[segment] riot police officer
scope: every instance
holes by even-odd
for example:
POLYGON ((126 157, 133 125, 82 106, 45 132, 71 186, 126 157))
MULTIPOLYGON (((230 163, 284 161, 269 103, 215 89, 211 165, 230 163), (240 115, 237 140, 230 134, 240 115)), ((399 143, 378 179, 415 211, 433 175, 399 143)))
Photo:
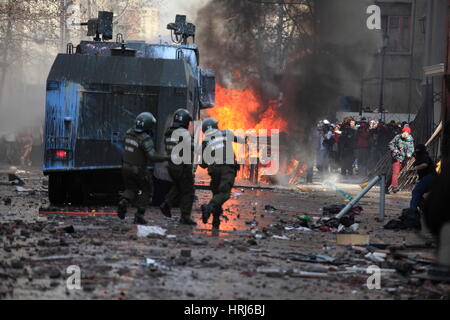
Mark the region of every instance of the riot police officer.
POLYGON ((191 218, 191 213, 195 195, 193 167, 193 138, 188 130, 192 117, 188 110, 180 108, 174 114, 172 126, 168 128, 165 134, 165 147, 167 155, 171 158, 168 165, 169 174, 174 184, 160 208, 163 214, 168 217, 171 217, 171 210, 178 202, 181 213, 180 223, 195 226, 196 224, 191 218), (180 147, 180 149, 175 150, 176 147, 180 147), (187 151, 187 155, 183 153, 187 151))
POLYGON ((202 145, 203 153, 202 151, 203 159, 201 167, 206 168, 211 178, 210 185, 213 195, 212 199, 208 203, 201 206, 203 223, 207 223, 212 213, 213 216, 213 228, 218 229, 220 225, 220 217, 223 213, 222 206, 230 197, 231 192, 239 167, 236 160, 232 144, 235 142, 245 144, 245 139, 235 136, 230 130, 218 130, 218 120, 211 118, 206 118, 202 124, 202 130, 204 133, 204 139, 202 145))
POLYGON ((118 213, 119 219, 124 219, 127 212, 127 207, 132 203, 137 209, 135 216, 134 223, 139 224, 146 224, 144 217, 145 209, 149 202, 153 189, 152 178, 147 168, 148 163, 163 162, 169 159, 169 157, 157 155, 154 146, 152 130, 156 122, 155 116, 148 112, 144 112, 137 116, 134 128, 130 128, 126 133, 124 139, 124 152, 122 162, 122 175, 124 183, 126 189, 123 194, 119 203, 118 213))

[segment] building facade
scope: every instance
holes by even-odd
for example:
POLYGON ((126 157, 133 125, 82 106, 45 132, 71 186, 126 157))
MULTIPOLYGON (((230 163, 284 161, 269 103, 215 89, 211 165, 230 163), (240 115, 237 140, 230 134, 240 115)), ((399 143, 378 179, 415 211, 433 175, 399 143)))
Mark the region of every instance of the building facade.
POLYGON ((428 0, 385 0, 373 2, 381 8, 382 28, 379 35, 380 39, 378 48, 373 48, 372 64, 361 80, 361 98, 362 106, 374 110, 382 111, 380 109, 393 113, 406 113, 411 114, 410 121, 414 120, 414 116, 419 110, 423 103, 423 63, 425 56, 425 41, 426 35, 424 25, 428 0))

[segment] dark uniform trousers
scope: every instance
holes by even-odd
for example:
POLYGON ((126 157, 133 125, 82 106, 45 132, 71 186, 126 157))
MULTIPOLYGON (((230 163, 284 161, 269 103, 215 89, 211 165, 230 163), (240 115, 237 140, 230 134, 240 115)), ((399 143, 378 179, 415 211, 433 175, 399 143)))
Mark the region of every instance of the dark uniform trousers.
POLYGON ((129 164, 124 162, 122 168, 122 175, 124 184, 126 189, 123 194, 122 197, 126 199, 136 207, 141 210, 145 210, 149 203, 149 200, 152 194, 152 187, 153 185, 151 176, 149 170, 145 167, 141 167, 129 164))
POLYGON ((191 214, 193 204, 195 195, 193 169, 192 165, 188 164, 184 164, 176 165, 169 161, 168 170, 170 176, 173 181, 173 185, 166 197, 166 202, 171 208, 179 206, 182 216, 190 216, 191 214))
POLYGON ((209 203, 213 211, 217 213, 222 213, 222 206, 230 197, 232 188, 234 184, 237 171, 235 165, 225 165, 223 164, 219 165, 214 165, 208 166, 208 173, 211 178, 210 186, 213 194, 213 196, 209 203))

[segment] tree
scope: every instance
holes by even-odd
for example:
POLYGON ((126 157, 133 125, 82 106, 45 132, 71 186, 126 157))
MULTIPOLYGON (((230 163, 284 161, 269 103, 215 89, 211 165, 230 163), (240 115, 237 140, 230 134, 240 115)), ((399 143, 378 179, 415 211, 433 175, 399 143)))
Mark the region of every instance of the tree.
POLYGON ((66 17, 65 11, 67 6, 72 1, 50 0, 8 0, 1 3, 0 8, 0 62, 0 103, 3 96, 3 93, 8 79, 7 75, 13 74, 16 81, 23 80, 25 68, 31 65, 40 63, 47 58, 48 54, 45 49, 52 49, 56 50, 60 44, 61 36, 61 23, 62 16, 66 17))

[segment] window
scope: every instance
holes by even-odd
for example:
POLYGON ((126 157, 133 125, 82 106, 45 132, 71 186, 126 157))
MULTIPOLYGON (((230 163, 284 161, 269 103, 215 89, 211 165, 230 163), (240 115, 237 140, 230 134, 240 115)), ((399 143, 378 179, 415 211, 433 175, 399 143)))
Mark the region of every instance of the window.
POLYGON ((395 3, 393 4, 385 3, 380 4, 383 15, 382 16, 382 29, 388 37, 388 43, 387 52, 398 53, 405 53, 410 51, 411 41, 412 22, 411 13, 411 4, 403 4, 395 3))

